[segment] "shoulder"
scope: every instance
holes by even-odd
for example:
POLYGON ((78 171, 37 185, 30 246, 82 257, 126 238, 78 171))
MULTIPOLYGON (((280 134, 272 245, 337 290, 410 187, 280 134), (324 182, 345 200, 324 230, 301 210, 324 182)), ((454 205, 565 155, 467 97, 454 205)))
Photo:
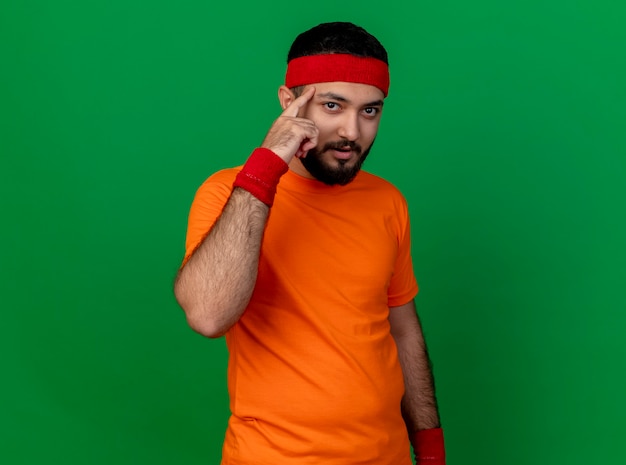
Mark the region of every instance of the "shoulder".
POLYGON ((365 187, 382 191, 387 192, 391 195, 402 195, 398 188, 393 184, 387 180, 381 177, 366 171, 360 171, 355 181, 365 187))
POLYGON ((218 171, 209 176, 203 183, 200 187, 201 188, 208 185, 215 184, 232 184, 236 176, 241 169, 241 165, 237 167, 227 168, 218 171))
POLYGON ((205 180, 196 191, 196 199, 202 198, 208 196, 216 196, 230 195, 230 194, 234 180, 241 167, 235 167, 233 168, 224 169, 214 173, 205 180))
POLYGON ((402 193, 394 184, 381 177, 362 170, 354 181, 356 189, 366 192, 370 195, 379 199, 385 199, 405 209, 407 204, 405 196, 402 193))

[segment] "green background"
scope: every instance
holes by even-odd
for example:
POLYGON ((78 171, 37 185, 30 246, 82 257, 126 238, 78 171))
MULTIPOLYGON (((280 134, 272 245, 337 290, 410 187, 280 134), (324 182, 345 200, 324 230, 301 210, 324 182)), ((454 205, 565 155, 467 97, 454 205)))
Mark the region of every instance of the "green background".
POLYGON ((422 290, 417 300, 434 364, 450 464, 626 464, 623 440, 626 430, 626 270, 626 6, 622 0, 439 1, 255 2, 72 0, 52 2, 5 0, 0 4, 0 189, 2 224, 0 231, 0 462, 8 464, 217 464, 228 413, 225 379, 226 355, 224 340, 207 340, 189 330, 172 294, 172 282, 183 253, 187 211, 197 186, 214 170, 242 163, 280 111, 275 94, 284 76, 286 50, 297 33, 326 20, 351 20, 378 36, 390 52, 392 84, 377 142, 365 168, 391 180, 407 195, 412 215, 415 271, 422 290))

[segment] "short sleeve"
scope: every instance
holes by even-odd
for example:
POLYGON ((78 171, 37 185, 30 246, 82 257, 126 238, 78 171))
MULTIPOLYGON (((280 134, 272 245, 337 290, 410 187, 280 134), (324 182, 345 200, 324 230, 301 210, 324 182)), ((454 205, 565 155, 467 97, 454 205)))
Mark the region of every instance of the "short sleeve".
POLYGON ((389 307, 393 307, 403 305, 409 302, 417 295, 419 288, 414 273, 411 252, 411 234, 410 221, 406 201, 402 197, 402 202, 398 212, 399 225, 398 244, 398 252, 393 273, 388 290, 388 303, 389 307))
POLYGON ((183 265, 189 259, 195 250, 201 243, 219 217, 232 191, 232 184, 239 169, 228 169, 216 173, 207 179, 200 187, 197 191, 190 209, 186 238, 186 250, 183 265))

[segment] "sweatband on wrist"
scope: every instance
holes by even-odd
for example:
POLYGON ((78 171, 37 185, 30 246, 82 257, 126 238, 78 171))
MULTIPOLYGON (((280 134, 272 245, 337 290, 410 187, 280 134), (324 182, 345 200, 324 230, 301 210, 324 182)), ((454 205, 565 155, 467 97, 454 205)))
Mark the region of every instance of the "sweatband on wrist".
POLYGON ((416 462, 417 465, 445 465, 445 452, 443 431, 442 428, 433 428, 424 430, 418 431, 411 437, 411 443, 413 446, 416 462))
POLYGON ((278 183, 282 175, 288 171, 288 164, 272 151, 266 148, 256 148, 252 153, 240 172, 236 176, 233 187, 239 187, 247 191, 262 202, 271 207, 273 203, 278 183))
POLYGON ((389 73, 388 66, 384 61, 370 57, 360 57, 348 54, 319 54, 295 58, 289 61, 284 84, 289 88, 310 84, 339 81, 366 84, 374 86, 380 89, 386 98, 389 88, 389 73))

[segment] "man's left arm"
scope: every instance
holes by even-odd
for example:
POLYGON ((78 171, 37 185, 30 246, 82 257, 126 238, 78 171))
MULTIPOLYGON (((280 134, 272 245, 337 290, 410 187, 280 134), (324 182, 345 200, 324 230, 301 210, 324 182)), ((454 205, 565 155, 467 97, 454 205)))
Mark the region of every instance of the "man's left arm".
POLYGON ((405 392, 402 402, 402 413, 406 423, 408 432, 415 454, 418 465, 445 465, 445 453, 443 439, 435 393, 434 381, 426 344, 413 299, 409 303, 399 306, 390 308, 389 320, 391 328, 391 333, 396 343, 400 362, 404 376, 405 392))

